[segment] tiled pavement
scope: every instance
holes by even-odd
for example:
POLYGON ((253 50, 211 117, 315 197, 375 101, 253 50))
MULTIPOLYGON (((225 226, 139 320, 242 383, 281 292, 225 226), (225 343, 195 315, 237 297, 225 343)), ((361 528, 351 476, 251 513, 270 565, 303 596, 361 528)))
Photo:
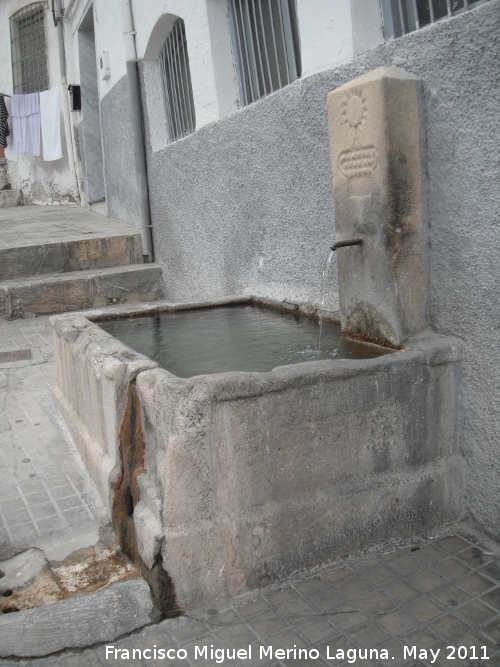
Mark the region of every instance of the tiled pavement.
MULTIPOLYGON (((35 667, 101 667, 105 665, 199 665, 204 667, 219 664, 241 667, 257 665, 356 665, 368 667, 387 665, 416 665, 500 667, 500 547, 461 527, 461 534, 383 550, 310 573, 294 581, 205 609, 190 610, 186 616, 166 620, 111 643, 119 652, 106 656, 106 646, 98 646, 79 651, 70 651, 40 659, 13 661, 0 659, 0 666, 29 665, 35 667), (174 649, 174 659, 148 659, 147 649, 156 649, 174 649), (252 659, 230 658, 232 649, 244 649, 252 645, 252 659), (290 655, 288 659, 275 651, 306 648, 308 657, 290 655), (127 659, 125 651, 146 651, 146 656, 127 659), (211 649, 231 651, 218 661, 220 653, 210 656, 211 649), (376 649, 379 655, 363 658, 365 649, 376 649), (416 653, 405 653, 405 647, 416 647, 416 653), (446 647, 462 647, 459 654, 446 647)), ((47 535, 69 536, 89 523, 105 519, 102 502, 82 464, 50 394, 55 381, 50 328, 47 316, 30 320, 0 321, 0 351, 31 350, 32 359, 0 363, 0 552, 23 545, 34 546, 47 535)))
MULTIPOLYGON (((103 236, 103 216, 89 211, 79 206, 63 205, 57 206, 24 206, 0 208, 0 249, 41 244, 65 242, 86 238, 90 235, 96 238, 103 236)), ((126 234, 136 230, 123 223, 106 217, 105 228, 105 235, 110 236, 126 234)))
POLYGON ((500 660, 500 551, 490 543, 485 545, 472 536, 466 539, 455 534, 409 546, 394 548, 387 553, 381 551, 364 558, 338 563, 281 586, 264 589, 255 594, 213 607, 189 611, 187 616, 167 620, 107 645, 115 647, 112 651, 104 646, 15 663, 0 660, 1 667, 28 664, 32 667, 100 667, 104 665, 151 666, 167 665, 208 667, 218 664, 242 667, 258 665, 315 666, 352 664, 365 667, 388 665, 399 666, 498 667, 500 660), (251 645, 251 658, 231 659, 233 649, 247 650, 251 645), (155 651, 172 649, 171 659, 149 659, 155 651), (293 648, 306 648, 307 655, 293 657, 293 648), (365 657, 365 649, 377 649, 378 656, 365 657), (212 650, 228 649, 231 653, 215 653, 210 660, 212 650), (288 659, 279 652, 291 649, 288 659))
POLYGON ((80 531, 88 522, 98 520, 104 516, 103 503, 84 467, 52 398, 52 389, 55 384, 51 327, 46 316, 30 320, 0 321, 0 558, 24 545, 35 546, 40 539, 47 535, 71 533, 77 526, 80 531), (30 359, 7 362, 1 352, 29 351, 30 359))

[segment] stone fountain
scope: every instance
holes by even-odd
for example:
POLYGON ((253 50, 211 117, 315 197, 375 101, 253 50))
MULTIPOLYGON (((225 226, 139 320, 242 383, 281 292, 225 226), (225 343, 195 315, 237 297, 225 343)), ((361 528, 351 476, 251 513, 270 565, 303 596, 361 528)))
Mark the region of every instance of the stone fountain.
MULTIPOLYGON (((124 550, 140 566, 165 614, 249 590, 390 538, 409 536, 455 519, 462 512, 462 483, 456 431, 461 357, 461 342, 428 331, 424 127, 421 82, 401 70, 383 68, 367 74, 329 94, 328 103, 335 199, 337 243, 358 237, 362 244, 338 248, 342 333, 397 348, 395 353, 372 359, 327 360, 280 366, 268 372, 215 373, 180 379, 103 331, 96 323, 106 315, 101 311, 53 318, 57 375, 55 397, 87 465, 106 500, 124 550)), ((121 316, 194 308, 205 304, 166 304, 121 308, 121 316)))

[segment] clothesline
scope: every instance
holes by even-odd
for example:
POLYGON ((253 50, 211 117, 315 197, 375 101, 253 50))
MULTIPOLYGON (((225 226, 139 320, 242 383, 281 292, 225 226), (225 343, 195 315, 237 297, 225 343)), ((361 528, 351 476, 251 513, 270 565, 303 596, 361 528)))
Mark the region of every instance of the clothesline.
POLYGON ((0 93, 0 145, 5 148, 10 131, 8 123, 8 113, 3 97, 12 97, 11 105, 12 127, 14 140, 13 149, 15 153, 28 153, 36 156, 40 156, 40 133, 43 141, 43 160, 48 161, 62 159, 62 149, 60 131, 60 88, 56 87, 39 92, 24 94, 4 95, 0 93))

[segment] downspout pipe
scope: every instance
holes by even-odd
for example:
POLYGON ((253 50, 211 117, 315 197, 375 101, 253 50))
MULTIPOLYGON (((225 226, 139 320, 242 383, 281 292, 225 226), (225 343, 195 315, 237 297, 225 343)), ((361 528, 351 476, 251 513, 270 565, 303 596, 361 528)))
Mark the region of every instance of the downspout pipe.
MULTIPOLYGON (((57 0, 56 5, 56 12, 53 11, 54 22, 57 27, 58 33, 59 58, 60 66, 60 78, 61 90, 63 98, 63 113, 67 147, 70 169, 75 181, 75 186, 74 193, 81 200, 81 195, 79 183, 76 171, 71 122, 67 92, 67 76, 65 50, 63 18, 64 14, 62 6, 62 0, 57 0)), ((54 2, 51 6, 54 7, 54 2)))
POLYGON ((150 213, 147 174, 146 154, 141 113, 139 76, 137 61, 134 24, 131 4, 131 0, 120 0, 121 5, 123 38, 124 42, 127 74, 130 94, 130 104, 132 125, 133 145, 135 159, 136 175, 141 235, 143 253, 149 263, 153 261, 152 227, 150 213))

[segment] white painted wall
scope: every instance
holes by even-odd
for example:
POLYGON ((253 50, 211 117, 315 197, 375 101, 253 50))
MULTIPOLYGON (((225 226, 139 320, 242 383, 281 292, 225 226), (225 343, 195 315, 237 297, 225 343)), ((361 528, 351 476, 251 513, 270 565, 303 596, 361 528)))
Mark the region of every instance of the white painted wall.
POLYGON ((78 30, 89 8, 93 4, 95 38, 98 63, 98 79, 100 96, 101 100, 121 78, 126 75, 126 62, 123 42, 120 4, 118 0, 88 0, 77 0, 72 7, 72 11, 67 18, 65 34, 66 46, 68 79, 72 83, 80 84, 78 49, 78 30), (99 61, 103 51, 107 51, 109 55, 110 67, 110 78, 103 81, 99 67, 99 61))
MULTIPOLYGON (((147 7, 142 0, 132 0, 138 58, 150 61, 146 68, 151 74, 151 90, 146 91, 152 112, 153 133, 157 138, 155 148, 165 147, 167 141, 163 105, 155 63, 171 26, 178 16, 184 20, 188 45, 197 129, 226 115, 237 110, 238 106, 227 19, 227 6, 225 0, 185 0, 149 0, 147 7)), ((105 82, 99 75, 99 92, 101 100, 126 73, 120 6, 118 0, 94 0, 95 34, 98 60, 104 51, 108 51, 110 62, 110 77, 105 82)), ((90 0, 76 0, 67 19, 66 46, 68 65, 68 78, 73 83, 79 83, 77 30, 90 5, 90 0)), ((81 119, 80 114, 73 114, 74 119, 77 124, 81 119)))
POLYGON ((380 0, 351 0, 351 12, 353 28, 353 48, 355 56, 384 42, 383 31, 382 16, 380 0))
MULTIPOLYGON (((149 114, 152 150, 159 150, 167 145, 167 140, 162 95, 157 64, 158 55, 168 33, 168 28, 177 16, 184 20, 188 45, 197 129, 237 111, 239 106, 227 13, 227 0, 135 0, 131 0, 135 25, 138 59, 145 59, 146 101, 149 114)), ((297 0, 297 12, 302 64, 302 77, 330 68, 381 42, 382 34, 379 0, 297 0)), ((38 203, 60 200, 68 193, 75 194, 74 179, 66 159, 52 163, 44 163, 40 157, 14 155, 10 148, 5 152, 9 162, 9 177, 14 187, 22 187, 26 195, 38 203)), ((127 72, 119 0, 94 0, 95 36, 98 61, 104 50, 109 53, 110 77, 104 81, 99 74, 99 95, 101 100, 127 72)), ((71 9, 65 20, 65 40, 68 83, 80 84, 77 31, 93 0, 64 0, 64 4, 71 9)), ((0 91, 12 93, 9 16, 27 4, 27 0, 0 0, 0 55, 3 66, 0 70, 0 91)), ((50 87, 57 85, 60 80, 57 32, 47 7, 46 30, 50 87)), ((77 127, 82 119, 80 112, 71 112, 72 127, 77 127)))
MULTIPOLYGON (((150 0, 145 11, 143 0, 132 0, 136 33, 137 54, 139 59, 156 60, 168 34, 167 29, 170 23, 166 21, 162 27, 161 19, 170 13, 172 22, 178 17, 184 20, 187 41, 197 129, 217 120, 236 107, 233 94, 233 108, 225 99, 219 100, 216 71, 215 72, 207 4, 207 0, 150 0), (154 30, 157 25, 161 30, 154 30)), ((211 18, 218 20, 223 17, 220 12, 211 11, 211 18)), ((225 0, 217 0, 218 4, 225 5, 225 0)), ((220 55, 217 51, 216 60, 220 62, 220 55)), ((215 42, 217 46, 217 33, 216 29, 215 42)), ((232 79, 234 83, 234 73, 232 79)))
MULTIPOLYGON (((158 150, 167 144, 164 114, 157 68, 154 64, 176 15, 184 19, 186 30, 196 116, 197 129, 236 111, 239 107, 237 87, 232 54, 227 11, 227 0, 150 0, 146 12, 142 0, 132 0, 133 6, 138 58, 145 58, 146 100, 148 109, 153 150, 158 150)), ((357 6, 351 10, 351 3, 346 0, 297 0, 297 10, 303 77, 332 67, 353 57, 355 50, 354 30, 360 32, 356 45, 357 53, 376 44, 381 34, 380 14, 373 10, 380 0, 361 0, 369 5, 370 12, 365 16, 359 8, 359 0, 351 0, 357 6), (369 25, 375 18, 375 26, 369 25)))
MULTIPOLYGON (((8 146, 5 152, 8 163, 8 177, 13 188, 22 190, 26 202, 41 204, 52 204, 65 203, 73 199, 76 193, 74 177, 68 164, 63 119, 61 115, 61 136, 63 144, 63 159, 51 162, 44 162, 42 155, 38 157, 27 154, 15 154, 12 149, 13 135, 8 138, 8 146)), ((27 0, 1 0, 0 5, 0 73, 0 92, 11 95, 13 90, 10 30, 10 16, 26 5, 31 3, 27 0)), ((57 29, 54 26, 51 13, 47 8, 45 14, 45 28, 49 81, 49 87, 60 85, 60 73, 57 29)), ((7 107, 10 112, 10 99, 6 98, 7 107)))
POLYGON ((302 78, 332 67, 351 58, 354 54, 353 47, 351 8, 349 0, 297 0, 297 15, 300 40, 302 65, 302 78))
MULTIPOLYGON (((156 62, 169 30, 176 17, 182 18, 185 24, 195 107, 197 129, 236 111, 239 106, 227 14, 227 0, 151 0, 146 4, 141 0, 132 0, 138 58, 156 62)), ((297 8, 303 77, 332 67, 353 57, 354 53, 376 45, 381 39, 381 19, 377 0, 297 0, 297 8)), ((126 72, 121 31, 121 19, 117 0, 94 0, 96 19, 96 42, 99 56, 103 51, 109 51, 111 76, 107 81, 100 81, 101 99, 126 72)), ((72 31, 75 32, 90 0, 76 0, 71 17, 72 31)), ((150 93, 158 115, 163 111, 157 109, 158 90, 150 93)), ((148 65, 147 69, 153 77, 154 68, 148 65)), ((158 140, 157 148, 163 146, 163 138, 158 140)))

